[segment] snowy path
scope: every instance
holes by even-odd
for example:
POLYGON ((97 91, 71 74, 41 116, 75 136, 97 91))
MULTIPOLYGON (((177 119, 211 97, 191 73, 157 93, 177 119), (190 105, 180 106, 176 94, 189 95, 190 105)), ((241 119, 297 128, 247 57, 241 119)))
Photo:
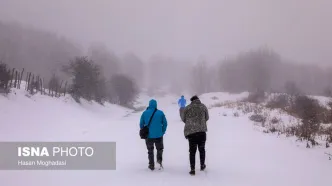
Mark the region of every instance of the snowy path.
MULTIPOLYGON (((159 107, 165 111, 169 124, 165 139, 164 164, 165 170, 161 172, 152 172, 147 170, 147 153, 144 141, 139 138, 138 129, 139 113, 116 119, 112 116, 89 115, 90 119, 81 124, 77 123, 68 130, 68 124, 55 126, 55 130, 35 125, 35 131, 15 130, 6 129, 0 136, 0 140, 58 140, 117 141, 117 171, 0 171, 0 186, 6 186, 119 186, 125 185, 132 186, 161 186, 165 185, 216 186, 224 185, 231 186, 318 186, 330 186, 332 182, 332 163, 328 161, 317 152, 298 148, 284 140, 255 131, 246 117, 235 118, 231 116, 226 117, 220 116, 223 111, 221 108, 210 110, 211 119, 208 124, 207 149, 207 173, 201 172, 197 169, 196 177, 188 176, 189 166, 188 143, 183 135, 183 124, 179 119, 176 105, 164 104, 159 107)), ((63 123, 71 115, 60 118, 53 116, 56 122, 63 123)), ((36 117, 28 117, 28 123, 38 122, 36 117)), ((48 114, 48 119, 44 121, 38 118, 39 123, 49 121, 52 116, 48 114)), ((199 163, 197 153, 197 165, 199 163)), ((72 118, 72 122, 77 121, 72 118)), ((69 110, 65 110, 63 114, 69 110)))

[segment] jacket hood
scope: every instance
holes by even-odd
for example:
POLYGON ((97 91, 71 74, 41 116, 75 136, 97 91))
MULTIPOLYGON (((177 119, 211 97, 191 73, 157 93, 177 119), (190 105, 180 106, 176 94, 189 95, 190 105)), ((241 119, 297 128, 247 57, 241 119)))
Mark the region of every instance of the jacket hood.
POLYGON ((193 100, 191 103, 194 104, 201 104, 201 101, 198 99, 193 100))
POLYGON ((149 102, 149 108, 156 109, 157 107, 157 101, 153 99, 152 98, 149 102))

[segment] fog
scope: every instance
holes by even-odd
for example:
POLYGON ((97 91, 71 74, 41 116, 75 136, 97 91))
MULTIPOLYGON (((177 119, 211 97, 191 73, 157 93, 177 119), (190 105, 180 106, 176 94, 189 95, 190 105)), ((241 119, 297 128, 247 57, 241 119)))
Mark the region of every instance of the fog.
MULTIPOLYGON (((287 87, 302 93, 322 95, 332 94, 332 10, 332 0, 326 0, 226 0, 206 1, 190 0, 174 1, 142 0, 138 1, 116 0, 59 0, 55 1, 39 0, 0 0, 0 60, 12 68, 23 69, 42 77, 47 81, 56 76, 62 81, 70 81, 72 78, 63 73, 62 68, 77 57, 87 56, 101 68, 102 77, 99 77, 99 71, 95 71, 96 76, 106 82, 116 79, 121 79, 131 85, 127 77, 133 80, 139 88, 147 88, 149 93, 154 93, 161 88, 167 87, 170 92, 180 94, 185 91, 194 94, 198 94, 215 91, 226 91, 231 92, 252 91, 287 92, 287 87)), ((73 66, 78 65, 77 69, 85 69, 78 64, 90 61, 80 57, 73 66)))
POLYGON ((195 60, 202 56, 207 60, 212 62, 261 46, 269 46, 284 57, 295 62, 301 63, 330 64, 332 60, 332 10, 332 0, 326 0, 211 0, 204 1, 198 0, 170 0, 166 1, 156 0, 142 0, 138 1, 128 0, 59 0, 55 1, 45 0, 0 0, 0 17, 2 21, 15 21, 60 34, 69 38, 87 48, 91 42, 103 42, 113 51, 118 54, 133 52, 145 61, 155 54, 159 54, 172 57, 181 60, 195 60))

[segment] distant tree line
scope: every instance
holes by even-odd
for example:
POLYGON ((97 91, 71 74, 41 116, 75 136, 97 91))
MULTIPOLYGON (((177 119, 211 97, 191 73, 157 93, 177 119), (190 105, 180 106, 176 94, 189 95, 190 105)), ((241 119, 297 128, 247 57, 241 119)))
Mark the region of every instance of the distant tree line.
MULTIPOLYGON (((165 56, 155 55, 146 61, 142 60, 133 53, 128 53, 122 56, 118 56, 101 43, 92 44, 88 49, 88 53, 84 54, 81 48, 65 38, 52 33, 24 27, 18 24, 0 23, 0 60, 4 63, 8 64, 11 68, 22 69, 33 72, 43 78, 43 81, 49 82, 53 79, 51 83, 45 83, 45 86, 58 86, 77 79, 73 79, 72 73, 64 72, 62 67, 72 60, 77 56, 87 56, 86 60, 92 62, 100 68, 96 71, 102 75, 101 81, 105 81, 105 84, 110 84, 112 77, 121 74, 132 80, 140 92, 144 87, 151 94, 156 94, 158 90, 163 89, 169 93, 173 93, 178 95, 187 92, 193 94, 199 94, 219 91, 232 92, 236 93, 245 91, 254 92, 258 91, 273 92, 300 92, 304 94, 310 94, 332 96, 332 67, 323 69, 314 65, 296 64, 282 58, 275 52, 266 48, 262 48, 242 53, 234 57, 226 58, 216 64, 212 64, 200 57, 197 61, 179 61, 165 56)), ((96 99, 104 96, 90 95, 80 95, 81 88, 76 87, 78 96, 85 96, 89 99, 96 99)), ((107 90, 108 94, 115 94, 113 91, 107 90)), ((118 102, 117 99, 112 99, 113 102, 118 102)), ((84 59, 79 57, 81 61, 84 59)))
POLYGON ((203 62, 198 63, 197 65, 193 67, 194 71, 192 74, 193 85, 192 90, 198 93, 205 93, 213 91, 222 91, 234 93, 245 92, 243 91, 256 92, 260 91, 267 92, 273 92, 294 94, 298 93, 314 95, 332 96, 332 67, 328 68, 321 68, 315 65, 299 64, 288 62, 280 57, 278 54, 267 48, 259 48, 259 49, 240 54, 233 58, 226 59, 213 66, 209 67, 203 62))

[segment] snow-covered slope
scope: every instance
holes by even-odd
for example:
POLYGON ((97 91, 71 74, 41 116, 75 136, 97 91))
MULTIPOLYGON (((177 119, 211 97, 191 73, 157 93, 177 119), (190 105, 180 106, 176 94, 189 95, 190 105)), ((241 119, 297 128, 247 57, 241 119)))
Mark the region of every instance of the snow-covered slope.
MULTIPOLYGON (((178 97, 174 96, 156 97, 159 108, 165 112, 169 125, 165 137, 164 164, 165 170, 161 172, 151 172, 147 170, 147 153, 144 141, 138 137, 138 125, 140 113, 114 105, 101 106, 95 103, 84 102, 80 105, 74 102, 70 97, 62 98, 54 98, 38 95, 28 98, 21 90, 16 90, 16 95, 12 94, 7 98, 0 95, 0 141, 117 141, 117 170, 113 171, 0 171, 0 186, 72 186, 76 185, 85 186, 132 186, 186 185, 241 186, 293 186, 297 185, 306 186, 331 186, 332 164, 322 150, 300 148, 285 138, 278 138, 255 131, 251 122, 245 114, 233 118, 234 109, 222 107, 214 107, 209 110, 211 119, 208 123, 207 152, 207 173, 198 172, 195 177, 189 176, 188 143, 183 135, 183 124, 180 120, 176 102, 178 97), (222 113, 230 113, 226 117, 222 113)), ((201 96, 203 102, 209 105, 215 104, 219 101, 238 100, 246 94, 234 95, 222 93, 212 93, 201 96)), ((137 105, 147 106, 150 96, 141 96, 137 105)))
POLYGON ((7 97, 0 96, 0 111, 1 121, 0 125, 1 129, 0 139, 4 141, 8 140, 15 141, 29 140, 27 141, 40 140, 58 141, 61 140, 84 140, 86 132, 100 125, 109 124, 108 120, 110 121, 121 120, 123 116, 133 111, 116 105, 106 104, 103 106, 93 102, 90 103, 83 100, 81 104, 76 103, 70 96, 57 98, 37 94, 31 97, 23 90, 14 89, 7 97))

